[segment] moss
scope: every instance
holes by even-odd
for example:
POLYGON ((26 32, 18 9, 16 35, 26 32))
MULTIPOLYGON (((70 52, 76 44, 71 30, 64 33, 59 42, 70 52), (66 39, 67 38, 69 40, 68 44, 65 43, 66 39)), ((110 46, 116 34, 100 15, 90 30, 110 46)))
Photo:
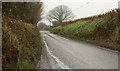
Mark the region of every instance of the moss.
POLYGON ((21 69, 32 69, 33 68, 33 64, 30 64, 30 61, 29 61, 25 59, 18 59, 18 63, 17 64, 20 70, 21 69))

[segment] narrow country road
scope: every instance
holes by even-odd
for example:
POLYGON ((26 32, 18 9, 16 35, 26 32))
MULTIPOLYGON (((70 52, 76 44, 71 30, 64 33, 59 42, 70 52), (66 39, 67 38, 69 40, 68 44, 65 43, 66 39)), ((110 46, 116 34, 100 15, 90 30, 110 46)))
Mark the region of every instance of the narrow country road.
MULTIPOLYGON (((43 58, 47 58, 47 61, 46 63, 49 63, 47 64, 46 65, 50 64, 48 65, 51 65, 47 68, 58 69, 118 69, 118 52, 117 52, 107 49, 91 44, 86 43, 84 42, 80 42, 73 40, 62 37, 51 33, 47 31, 40 31, 42 39, 43 39, 43 42, 45 46, 43 49, 44 49, 44 53, 46 53, 46 57, 41 57, 43 58)), ((41 62, 45 62, 44 60, 46 60, 46 59, 41 59, 41 62)), ((45 67, 41 67, 43 68, 47 67, 48 66, 42 65, 40 66, 45 66, 45 67)), ((43 64, 45 63, 41 63, 43 64)))

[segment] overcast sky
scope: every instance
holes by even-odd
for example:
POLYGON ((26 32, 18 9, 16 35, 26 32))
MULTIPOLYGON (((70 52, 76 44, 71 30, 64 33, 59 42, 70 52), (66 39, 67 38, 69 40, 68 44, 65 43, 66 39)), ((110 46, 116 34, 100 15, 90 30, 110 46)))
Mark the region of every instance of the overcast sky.
MULTIPOLYGON (((44 4, 44 13, 45 15, 51 10, 57 6, 60 5, 65 5, 69 7, 76 16, 76 18, 81 18, 95 15, 104 13, 113 9, 118 8, 118 4, 119 0, 42 0, 42 1, 44 4)), ((49 25, 51 23, 47 22, 45 19, 42 21, 49 25)))

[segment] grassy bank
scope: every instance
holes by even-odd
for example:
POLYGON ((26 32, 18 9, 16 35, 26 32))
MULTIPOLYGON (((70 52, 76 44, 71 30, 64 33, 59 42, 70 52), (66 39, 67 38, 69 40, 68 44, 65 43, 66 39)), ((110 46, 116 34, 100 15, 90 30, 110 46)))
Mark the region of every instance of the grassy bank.
POLYGON ((118 29, 118 16, 117 18, 118 12, 116 11, 112 11, 114 12, 109 12, 103 15, 99 15, 102 17, 98 18, 100 17, 90 17, 83 20, 78 20, 74 22, 70 23, 71 22, 65 23, 63 23, 63 24, 53 28, 51 31, 53 33, 61 35, 66 37, 73 38, 73 39, 86 41, 92 43, 94 43, 98 45, 106 47, 112 49, 118 50, 119 45, 118 41, 120 41, 120 36, 118 32, 120 30, 120 26, 118 29))
POLYGON ((39 54, 40 56, 41 48, 41 41, 39 31, 38 32, 37 27, 29 23, 24 22, 21 20, 17 19, 17 20, 7 15, 3 15, 2 26, 2 32, 3 30, 2 35, 3 33, 2 38, 2 49, 3 57, 2 55, 3 64, 2 62, 3 69, 30 69, 35 68, 35 67, 37 60, 39 54))

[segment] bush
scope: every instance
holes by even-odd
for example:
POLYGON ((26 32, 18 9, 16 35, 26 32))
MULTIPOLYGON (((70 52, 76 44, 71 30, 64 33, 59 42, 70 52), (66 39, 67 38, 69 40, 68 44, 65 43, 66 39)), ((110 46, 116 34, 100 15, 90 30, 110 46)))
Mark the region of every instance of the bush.
POLYGON ((40 54, 41 50, 41 43, 42 45, 39 32, 35 26, 29 23, 23 22, 20 20, 16 20, 9 17, 4 16, 3 20, 5 21, 2 22, 3 28, 2 27, 3 33, 2 47, 3 51, 3 58, 2 56, 3 64, 2 63, 3 69, 7 68, 12 69, 16 69, 18 68, 23 69, 27 69, 34 68, 36 64, 37 60, 37 56, 40 54))

